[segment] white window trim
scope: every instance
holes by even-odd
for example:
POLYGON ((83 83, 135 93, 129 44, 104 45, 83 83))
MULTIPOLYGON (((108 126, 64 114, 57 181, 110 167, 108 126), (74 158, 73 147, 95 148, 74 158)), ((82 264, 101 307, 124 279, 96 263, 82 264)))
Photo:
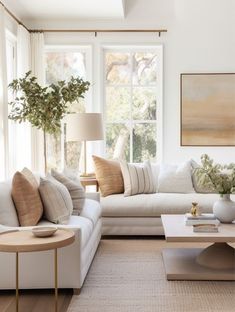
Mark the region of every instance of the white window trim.
MULTIPOLYGON (((126 52, 131 50, 146 51, 146 49, 154 51, 158 50, 159 56, 158 61, 158 65, 159 71, 158 71, 160 83, 156 86, 157 100, 157 112, 156 121, 151 121, 157 124, 156 135, 156 151, 157 155, 156 162, 162 162, 163 156, 163 44, 157 44, 141 43, 135 44, 115 43, 109 44, 111 43, 100 43, 100 53, 101 57, 100 66, 100 74, 101 72, 100 80, 102 83, 100 98, 100 103, 104 103, 101 107, 102 112, 104 117, 104 127, 106 124, 106 113, 105 109, 106 105, 105 100, 106 100, 105 91, 106 84, 105 83, 105 52, 109 50, 112 51, 117 48, 121 52, 126 52)), ((106 141, 106 134, 105 132, 102 150, 103 157, 105 155, 106 141)), ((132 142, 130 142, 130 146, 133 146, 132 142)), ((147 123, 151 123, 148 120, 147 123)), ((132 153, 131 149, 129 153, 132 153)))

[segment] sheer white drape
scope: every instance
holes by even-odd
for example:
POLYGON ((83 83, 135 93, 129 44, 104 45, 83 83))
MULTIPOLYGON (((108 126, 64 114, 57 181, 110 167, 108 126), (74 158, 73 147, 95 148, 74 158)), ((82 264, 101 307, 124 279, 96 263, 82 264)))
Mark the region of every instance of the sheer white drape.
POLYGON ((7 65, 6 56, 6 46, 5 23, 5 11, 2 5, 0 3, 0 180, 8 177, 9 171, 9 159, 8 136, 8 112, 7 81, 7 70, 6 63, 7 65))
MULTIPOLYGON (((9 133, 9 137, 10 163, 10 174, 12 175, 17 170, 22 170, 23 167, 31 168, 31 127, 29 123, 22 123, 10 122, 9 133)), ((22 26, 18 24, 17 33, 17 78, 22 78, 30 69, 30 57, 31 59, 30 50, 30 35, 28 31, 22 26)))
MULTIPOLYGON (((43 85, 44 83, 45 72, 44 63, 44 37, 43 33, 30 33, 31 53, 31 68, 33 76, 37 77, 38 83, 43 85)), ((33 128, 32 131, 31 148, 32 146, 32 165, 33 169, 40 172, 44 172, 43 146, 43 136, 42 131, 33 128)))

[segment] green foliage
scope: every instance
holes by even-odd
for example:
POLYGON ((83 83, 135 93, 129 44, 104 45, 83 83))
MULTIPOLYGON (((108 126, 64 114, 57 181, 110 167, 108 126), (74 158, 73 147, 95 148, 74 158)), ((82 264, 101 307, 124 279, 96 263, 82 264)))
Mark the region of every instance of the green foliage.
POLYGON ((221 195, 235 193, 235 164, 233 163, 227 164, 229 165, 214 164, 214 162, 207 154, 201 155, 201 162, 202 166, 198 168, 194 169, 196 175, 198 179, 200 186, 208 188, 212 188, 221 195))
POLYGON ((64 81, 59 81, 55 84, 51 84, 45 87, 40 86, 37 82, 37 78, 32 76, 30 71, 26 73, 24 78, 16 79, 11 82, 9 86, 13 91, 15 95, 14 100, 8 104, 12 107, 8 118, 20 123, 27 121, 31 123, 35 127, 51 134, 58 133, 60 130, 60 123, 62 118, 64 117, 68 110, 68 104, 72 103, 80 98, 84 98, 84 93, 89 89, 90 83, 78 77, 76 78, 72 77, 67 83, 64 81))

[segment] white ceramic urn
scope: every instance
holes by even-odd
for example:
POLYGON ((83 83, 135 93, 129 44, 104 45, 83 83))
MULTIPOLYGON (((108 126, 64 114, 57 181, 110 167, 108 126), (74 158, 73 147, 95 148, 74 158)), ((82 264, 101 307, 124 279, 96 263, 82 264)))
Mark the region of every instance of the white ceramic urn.
POLYGON ((230 194, 223 194, 219 200, 214 203, 213 208, 213 212, 216 217, 220 222, 225 223, 230 223, 235 220, 235 202, 230 199, 230 194))

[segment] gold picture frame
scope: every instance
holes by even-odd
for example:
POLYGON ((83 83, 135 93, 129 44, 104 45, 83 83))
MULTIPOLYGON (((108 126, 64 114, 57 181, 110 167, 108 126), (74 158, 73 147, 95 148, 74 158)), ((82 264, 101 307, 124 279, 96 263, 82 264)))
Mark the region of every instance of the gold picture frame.
POLYGON ((235 73, 182 73, 180 77, 180 90, 181 113, 181 146, 235 146, 235 73))

